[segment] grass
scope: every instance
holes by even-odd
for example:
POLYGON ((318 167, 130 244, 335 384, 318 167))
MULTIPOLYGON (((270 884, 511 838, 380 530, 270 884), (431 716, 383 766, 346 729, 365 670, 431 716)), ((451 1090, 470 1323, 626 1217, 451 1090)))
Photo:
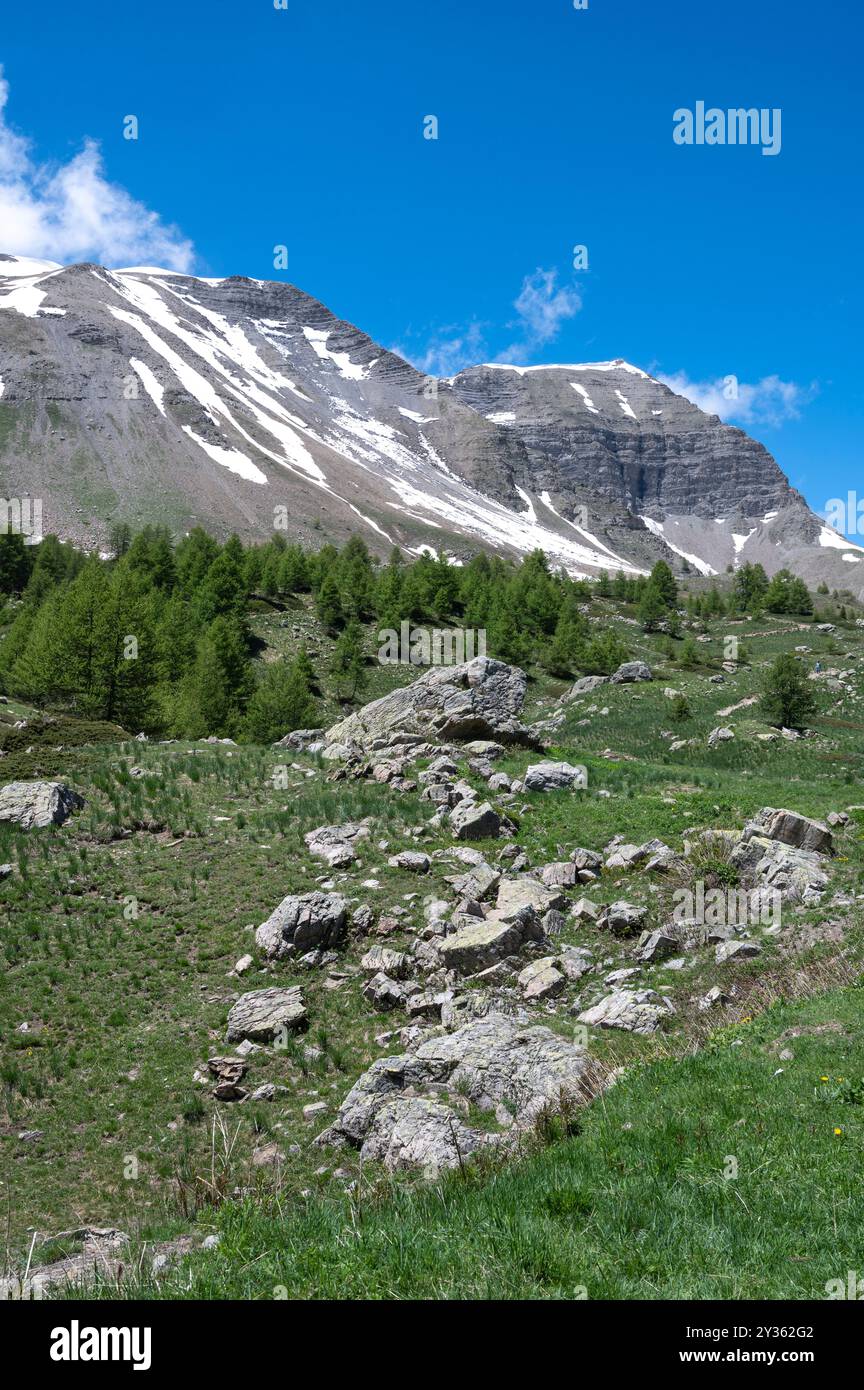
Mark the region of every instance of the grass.
POLYGON ((429 1189, 393 1186, 366 1199, 362 1187, 342 1199, 228 1203, 217 1216, 221 1244, 157 1286, 147 1281, 126 1291, 138 1297, 205 1299, 822 1299, 828 1281, 860 1267, 864 1195, 859 1178, 864 1149, 864 1041, 860 1032, 862 990, 847 987, 798 1004, 777 1003, 752 1021, 720 1031, 696 1054, 637 1067, 581 1116, 581 1132, 508 1166, 453 1175, 429 1189))
MULTIPOLYGON (((656 668, 653 685, 600 688, 570 705, 548 756, 587 765, 587 792, 520 796, 514 806, 518 843, 535 865, 563 857, 577 845, 599 850, 617 833, 636 843, 657 835, 677 849, 693 829, 738 827, 762 805, 787 806, 815 816, 852 807, 820 909, 784 909, 784 931, 753 961, 717 967, 711 951, 695 953, 681 973, 649 966, 639 982, 667 992, 678 1010, 667 1034, 593 1034, 590 1049, 626 1074, 602 1101, 579 1114, 580 1134, 528 1152, 511 1168, 472 1167, 430 1190, 361 1165, 355 1152, 316 1149, 312 1139, 371 1060, 401 1049, 376 1039, 403 1025, 403 1016, 375 1014, 360 995, 359 958, 372 942, 352 939, 339 962, 343 982, 288 962, 230 977, 236 959, 255 949, 252 930, 285 895, 328 883, 382 913, 405 912, 386 944, 410 948, 426 896, 450 896, 444 878, 459 866, 441 859, 423 879, 388 866, 388 855, 415 842, 429 853, 451 845, 446 833, 428 827, 429 804, 369 782, 329 781, 327 764, 285 749, 129 741, 116 729, 69 719, 49 724, 20 704, 0 706, 0 778, 61 775, 86 797, 86 806, 59 830, 24 833, 0 824, 0 859, 15 869, 0 885, 0 1208, 10 1266, 21 1268, 32 1228, 48 1233, 89 1222, 126 1229, 136 1243, 219 1229, 222 1244, 159 1284, 165 1296, 272 1298, 278 1286, 294 1297, 571 1297, 583 1286, 591 1297, 818 1297, 825 1280, 855 1267, 853 1232, 862 1219, 854 1179, 860 1167, 861 993, 855 988, 864 949, 859 893, 864 892, 860 631, 849 625, 833 636, 764 618, 745 636, 752 663, 713 685, 727 622, 713 625, 703 668, 685 672, 633 628, 634 652, 656 668), (311 1029, 286 1050, 252 1053, 246 1084, 284 1086, 275 1102, 221 1106, 195 1077, 208 1056, 225 1051, 225 1018, 237 993, 281 982, 303 984, 311 1029), (718 714, 755 691, 773 654, 804 644, 806 663, 854 670, 851 693, 816 682, 821 711, 812 738, 763 744, 757 707, 718 714), (373 828, 356 867, 331 877, 306 851, 302 834, 315 826, 369 817, 373 828), (716 982, 737 989, 732 1034, 708 1035, 718 1016, 699 1014, 694 1001, 716 982), (766 1047, 785 1030, 833 1022, 842 1028, 796 1039, 788 1066, 766 1047), (693 718, 673 725, 666 685, 685 693, 693 718), (276 1168, 253 1167, 252 1152, 275 1141, 286 1157, 276 1168), (721 722, 735 728, 735 741, 709 750, 706 735, 721 722), (722 1178, 726 1154, 738 1159, 738 1182, 722 1178), (302 1109, 321 1100, 328 1109, 311 1124, 302 1109), (663 732, 692 741, 672 753, 663 732)), ((593 1002, 606 972, 631 962, 631 944, 569 920, 561 940, 590 947, 604 965, 536 1018, 567 1035, 579 1000, 593 1002)), ((647 906, 651 927, 668 921, 676 882, 637 874, 606 875, 587 891, 598 902, 624 897, 647 906)), ((270 657, 307 640, 325 661, 329 643, 303 605, 298 615, 259 611, 252 619, 270 657)), ((566 685, 533 674, 527 716, 547 719, 566 685)), ((375 667, 366 699, 415 673, 375 667)), ((499 765, 518 776, 537 755, 515 750, 499 765)), ((334 701, 321 714, 325 724, 342 712, 334 701)), ((480 846, 494 859, 501 843, 480 846)))

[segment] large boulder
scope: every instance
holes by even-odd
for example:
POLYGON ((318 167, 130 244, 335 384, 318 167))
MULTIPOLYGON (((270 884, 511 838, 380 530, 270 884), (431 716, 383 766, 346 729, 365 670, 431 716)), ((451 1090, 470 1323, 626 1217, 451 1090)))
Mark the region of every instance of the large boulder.
POLYGON ((357 858, 357 842, 369 836, 369 827, 366 822, 321 826, 305 834, 304 839, 310 854, 323 859, 332 868, 348 867, 357 858))
POLYGON ((44 828, 63 824, 74 811, 85 805, 83 797, 66 785, 57 781, 14 781, 0 788, 0 821, 12 822, 23 829, 44 828))
POLYGON ((272 988, 255 991, 242 995, 229 1012, 226 1037, 228 1042, 239 1042, 245 1040, 260 1042, 270 1042, 286 1033, 303 1030, 307 1023, 307 1014, 300 986, 287 988, 272 988))
POLYGON ((617 684, 649 681, 653 680, 653 675, 649 666, 640 660, 622 664, 610 677, 610 682, 617 684))
POLYGON ((819 854, 833 854, 833 837, 831 829, 824 823, 787 809, 777 809, 766 807, 759 811, 755 817, 745 825, 742 837, 745 841, 756 835, 785 844, 795 848, 819 854))
POLYGON ((340 895, 316 891, 300 895, 290 895, 284 898, 268 919, 256 929, 256 943, 267 959, 280 959, 297 952, 304 952, 318 948, 327 949, 337 946, 344 940, 347 926, 348 902, 340 895))
POLYGON ((466 799, 458 803, 450 814, 450 827, 455 837, 460 840, 472 840, 497 837, 500 833, 502 821, 499 815, 488 802, 478 803, 472 800, 466 799))
POLYGON ((502 916, 496 909, 486 918, 470 922, 440 942, 439 950, 443 965, 464 975, 477 973, 520 951, 530 941, 543 941, 544 934, 536 912, 527 907, 517 914, 509 913, 502 916))
POLYGON ((319 1137, 319 1143, 346 1142, 360 1149, 362 1158, 378 1158, 391 1168, 409 1166, 455 1167, 476 1149, 508 1142, 510 1134, 469 1128, 448 1101, 451 1095, 460 1107, 468 1100, 481 1110, 504 1114, 517 1132, 534 1123, 543 1110, 565 1102, 585 1103, 601 1088, 600 1071, 582 1049, 542 1027, 523 1027, 511 1018, 493 1013, 468 1022, 449 1035, 435 1037, 421 1044, 415 1052, 377 1060, 345 1097, 332 1127, 319 1137), (435 1089, 434 1101, 422 1093, 435 1089))
POLYGON ((535 745, 534 738, 518 719, 526 694, 527 678, 522 669, 485 657, 478 657, 461 665, 432 667, 410 685, 393 691, 337 723, 327 734, 327 744, 371 746, 376 739, 391 739, 394 734, 405 733, 440 742, 487 739, 499 742, 535 745))
POLYGON ((523 777, 523 786, 526 791, 539 791, 564 790, 585 787, 587 782, 586 769, 582 766, 574 766, 564 762, 543 762, 528 767, 523 777))

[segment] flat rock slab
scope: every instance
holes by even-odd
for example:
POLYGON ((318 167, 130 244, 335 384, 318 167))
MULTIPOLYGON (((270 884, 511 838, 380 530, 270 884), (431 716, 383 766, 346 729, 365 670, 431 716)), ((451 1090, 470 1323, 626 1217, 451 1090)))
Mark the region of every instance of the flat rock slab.
POLYGON ((504 918, 495 909, 484 919, 473 920, 440 942, 439 951, 443 965, 462 974, 472 974, 488 968, 509 956, 518 953, 528 941, 539 941, 543 939, 543 930, 536 913, 528 907, 517 914, 508 914, 504 918))
POLYGON ((753 834, 803 850, 825 855, 833 854, 833 837, 831 829, 824 823, 787 809, 777 809, 765 807, 744 827, 743 838, 748 838, 753 834))
POLYGON ((10 822, 24 829, 45 828, 51 825, 62 825, 74 811, 85 806, 84 798, 65 784, 57 781, 14 781, 0 788, 0 821, 10 822))
POLYGON ((226 1041, 237 1042, 247 1039, 260 1042, 269 1042, 286 1032, 296 1032, 306 1027, 308 1019, 301 988, 296 986, 288 988, 271 988, 248 993, 240 997, 233 1006, 228 1017, 226 1041))

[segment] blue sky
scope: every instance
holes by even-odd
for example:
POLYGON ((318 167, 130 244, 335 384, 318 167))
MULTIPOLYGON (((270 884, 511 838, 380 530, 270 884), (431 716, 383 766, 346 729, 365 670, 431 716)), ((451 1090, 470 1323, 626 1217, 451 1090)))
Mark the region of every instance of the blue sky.
POLYGON ((849 489, 864 494, 861 464, 862 372, 860 10, 848 0, 730 0, 709 7, 690 0, 590 0, 582 11, 569 0, 287 0, 284 11, 268 0, 73 5, 46 0, 37 7, 6 6, 0 40, 6 100, 0 127, 0 249, 55 258, 181 265, 203 274, 289 279, 385 344, 442 373, 476 360, 583 361, 621 356, 670 379, 764 441, 816 511, 849 489), (782 109, 782 148, 773 158, 754 146, 679 146, 672 139, 673 111, 707 107, 782 109), (725 400, 716 385, 731 375, 739 382, 738 400, 725 400), (273 270, 273 247, 288 246, 288 270, 273 270), (588 270, 573 269, 575 245, 588 247, 588 270), (138 140, 123 139, 125 116, 138 117, 138 140), (438 140, 422 138, 428 115, 438 117, 438 140))

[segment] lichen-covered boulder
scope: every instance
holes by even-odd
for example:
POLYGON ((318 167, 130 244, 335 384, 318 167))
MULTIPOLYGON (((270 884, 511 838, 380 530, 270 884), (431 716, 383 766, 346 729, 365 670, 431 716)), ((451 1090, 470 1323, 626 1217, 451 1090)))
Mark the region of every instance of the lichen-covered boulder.
POLYGON ((62 825, 74 811, 84 806, 84 798, 65 784, 58 781, 35 781, 14 781, 0 788, 0 820, 13 823, 24 829, 45 828, 51 825, 62 825))

